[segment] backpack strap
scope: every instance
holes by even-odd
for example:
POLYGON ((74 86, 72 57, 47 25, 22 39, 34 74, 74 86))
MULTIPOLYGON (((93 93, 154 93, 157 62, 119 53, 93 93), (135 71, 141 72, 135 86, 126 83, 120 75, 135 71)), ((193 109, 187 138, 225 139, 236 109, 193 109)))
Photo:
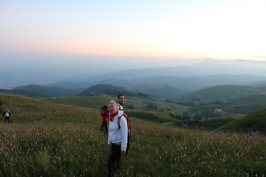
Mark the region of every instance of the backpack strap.
POLYGON ((121 117, 124 115, 121 116, 117 118, 118 128, 118 129, 122 128, 120 126, 121 117))

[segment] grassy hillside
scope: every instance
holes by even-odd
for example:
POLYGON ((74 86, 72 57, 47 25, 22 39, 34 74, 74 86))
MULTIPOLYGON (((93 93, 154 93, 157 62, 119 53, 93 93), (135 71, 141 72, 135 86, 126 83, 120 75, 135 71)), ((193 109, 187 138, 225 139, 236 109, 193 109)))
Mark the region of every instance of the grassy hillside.
POLYGON ((224 115, 224 116, 213 118, 204 119, 200 120, 182 120, 174 121, 174 125, 180 127, 190 128, 206 130, 214 130, 223 126, 231 122, 242 118, 245 115, 224 115))
MULTIPOLYGON (((0 165, 5 168, 0 168, 0 176, 6 177, 25 176, 46 176, 50 177, 59 176, 81 176, 86 177, 105 176, 106 170, 106 161, 110 155, 107 149, 106 136, 100 132, 99 128, 101 123, 101 119, 99 115, 99 110, 95 110, 82 107, 54 103, 18 96, 4 94, 0 94, 0 97, 3 101, 2 108, 8 107, 12 111, 13 121, 11 124, 0 122, 0 140, 1 144, 0 153, 0 165)), ((127 176, 131 177, 140 176, 198 176, 202 177, 211 176, 261 176, 266 173, 265 167, 266 163, 265 159, 266 155, 266 140, 265 136, 252 137, 236 133, 234 134, 219 132, 210 132, 178 128, 170 126, 163 126, 157 123, 149 122, 136 118, 132 118, 132 130, 131 147, 128 156, 122 158, 122 167, 116 176, 118 177, 127 176)))
POLYGON ((264 89, 266 88, 262 87, 257 88, 255 87, 238 85, 217 85, 219 86, 215 86, 209 87, 192 92, 184 95, 173 100, 180 102, 196 102, 203 103, 217 101, 223 101, 232 98, 250 94, 260 93, 266 90, 264 89))
POLYGON ((120 87, 118 87, 111 85, 103 84, 100 84, 92 86, 87 89, 83 91, 76 95, 81 96, 86 96, 102 94, 106 94, 112 96, 116 96, 118 92, 119 93, 123 93, 127 95, 133 96, 135 94, 131 93, 125 89, 120 87))
POLYGON ((158 98, 170 98, 179 96, 177 95, 181 95, 188 92, 187 91, 187 90, 174 87, 171 86, 166 84, 143 84, 138 86, 132 87, 127 87, 125 88, 129 91, 138 93, 139 92, 147 94, 151 97, 158 98))
POLYGON ((213 110, 217 108, 223 110, 227 114, 249 114, 253 112, 266 107, 265 98, 266 100, 265 87, 263 86, 253 87, 249 86, 229 85, 223 85, 219 86, 210 87, 193 92, 179 97, 179 98, 168 100, 166 101, 182 105, 186 105, 190 107, 190 108, 186 114, 187 114, 191 117, 196 114, 201 116, 203 118, 213 118, 218 115, 213 114, 213 110))
MULTIPOLYGON (((173 112, 177 114, 182 114, 190 109, 186 106, 178 105, 179 104, 168 103, 158 99, 147 97, 129 96, 125 95, 125 101, 124 110, 127 111, 139 110, 140 111, 148 111, 155 112, 168 113, 173 112)), ((85 107, 97 109, 99 110, 103 105, 103 104, 107 104, 110 100, 113 100, 117 101, 117 96, 113 97, 106 95, 99 95, 97 96, 86 96, 66 97, 46 98, 42 98, 46 101, 58 103, 85 107)))
POLYGON ((230 123, 225 125, 217 130, 220 131, 229 131, 238 132, 242 132, 246 133, 248 130, 253 131, 258 131, 261 133, 265 134, 266 132, 266 108, 259 110, 243 117, 242 119, 236 120, 230 123))

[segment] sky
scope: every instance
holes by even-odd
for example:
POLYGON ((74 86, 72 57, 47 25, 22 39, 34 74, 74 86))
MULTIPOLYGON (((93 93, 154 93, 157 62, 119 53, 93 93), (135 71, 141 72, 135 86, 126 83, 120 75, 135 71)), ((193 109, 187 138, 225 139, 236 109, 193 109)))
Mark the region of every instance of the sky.
MULTIPOLYGON (((210 58, 218 60, 229 60, 238 59, 260 61, 266 61, 266 25, 265 21, 266 13, 266 0, 260 0, 155 0, 136 0, 132 1, 120 0, 66 0, 62 1, 56 0, 22 0, 0 0, 0 57, 9 54, 37 55, 42 56, 98 56, 125 57, 129 60, 147 60, 152 58, 176 60, 181 59, 199 59, 210 58)), ((91 60, 91 57, 83 57, 83 60, 91 60)))

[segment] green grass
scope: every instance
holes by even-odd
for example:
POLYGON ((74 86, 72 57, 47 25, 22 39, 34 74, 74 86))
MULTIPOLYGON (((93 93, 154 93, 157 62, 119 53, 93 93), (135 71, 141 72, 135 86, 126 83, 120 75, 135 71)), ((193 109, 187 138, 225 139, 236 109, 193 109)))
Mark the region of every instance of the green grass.
POLYGON ((200 129, 209 130, 214 130, 219 128, 225 125, 226 125, 231 122, 242 118, 244 116, 242 115, 224 115, 224 116, 213 118, 207 118, 209 119, 204 118, 201 120, 182 120, 174 121, 174 125, 179 126, 177 127, 182 127, 182 123, 188 125, 188 127, 200 129))
POLYGON ((216 130, 218 131, 223 131, 240 132, 244 133, 248 130, 254 131, 258 131, 261 133, 265 134, 266 132, 266 108, 259 110, 243 117, 244 118, 233 121, 228 124, 227 124, 223 126, 216 130))
POLYGON ((136 118, 145 120, 159 123, 174 121, 176 119, 171 118, 169 114, 165 113, 161 113, 149 111, 128 111, 126 113, 131 116, 129 117, 134 117, 136 118))
MULTIPOLYGON (((178 114, 182 114, 187 111, 189 110, 189 108, 185 106, 177 105, 179 104, 168 103, 158 99, 147 97, 128 97, 128 95, 125 99, 125 103, 124 110, 136 110, 145 111, 163 112, 170 113, 170 112, 174 112, 178 114), (158 107, 156 108, 148 108, 147 106, 149 104, 153 104, 151 105, 158 107), (131 105, 133 105, 133 109, 131 107, 131 105)), ((65 104, 83 107, 87 107, 97 109, 99 110, 103 105, 104 104, 106 104, 111 100, 117 101, 117 97, 111 97, 106 95, 102 95, 100 96, 87 96, 65 97, 43 98, 41 98, 45 101, 63 104, 65 104)))
POLYGON ((265 91, 265 88, 257 88, 248 86, 236 85, 217 85, 219 86, 215 86, 209 87, 192 92, 175 99, 176 101, 189 102, 200 100, 202 104, 203 103, 206 103, 214 101, 222 101, 233 98, 245 95, 252 94, 263 93, 261 92, 265 91))
MULTIPOLYGON (((106 161, 110 155, 107 149, 107 140, 105 135, 99 130, 101 123, 101 119, 99 110, 54 103, 18 96, 4 94, 0 94, 3 101, 2 108, 8 107, 12 111, 13 121, 11 124, 0 122, 0 176, 7 177, 23 176, 48 176, 52 177, 57 176, 85 176, 103 176, 106 171, 106 161)), ((152 176, 169 177, 200 176, 204 177, 213 176, 261 176, 266 173, 266 148, 266 136, 252 137, 244 134, 202 131, 178 128, 173 126, 163 126, 159 124, 139 119, 132 111, 132 137, 130 150, 128 156, 122 158, 122 167, 121 171, 117 173, 117 177, 127 176, 131 177, 141 176, 145 177, 152 176)), ((140 115, 145 117, 145 111, 140 115)))

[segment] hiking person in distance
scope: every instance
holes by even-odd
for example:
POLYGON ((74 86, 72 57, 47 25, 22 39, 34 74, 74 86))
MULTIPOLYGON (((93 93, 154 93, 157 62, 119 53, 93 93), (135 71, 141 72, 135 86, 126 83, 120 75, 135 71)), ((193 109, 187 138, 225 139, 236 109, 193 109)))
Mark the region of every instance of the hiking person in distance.
POLYGON ((11 115, 11 113, 9 109, 7 107, 6 112, 5 110, 2 114, 3 118, 4 117, 6 123, 7 120, 9 124, 10 123, 11 115))
POLYGON ((107 133, 107 129, 108 115, 109 115, 108 110, 106 105, 104 105, 101 109, 102 123, 100 129, 102 131, 106 130, 105 131, 106 135, 107 133))
POLYGON ((123 94, 119 94, 118 97, 118 101, 117 105, 118 105, 120 111, 123 111, 123 107, 125 98, 123 94))
POLYGON ((127 121, 125 117, 123 116, 123 112, 119 110, 119 108, 116 102, 115 101, 111 101, 108 103, 109 119, 108 142, 109 149, 111 152, 111 154, 108 161, 108 176, 114 176, 114 173, 120 168, 121 162, 121 156, 123 156, 126 154, 127 144, 128 132, 127 125, 127 121), (119 118, 120 120, 119 125, 118 122, 119 118))

